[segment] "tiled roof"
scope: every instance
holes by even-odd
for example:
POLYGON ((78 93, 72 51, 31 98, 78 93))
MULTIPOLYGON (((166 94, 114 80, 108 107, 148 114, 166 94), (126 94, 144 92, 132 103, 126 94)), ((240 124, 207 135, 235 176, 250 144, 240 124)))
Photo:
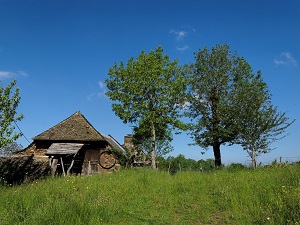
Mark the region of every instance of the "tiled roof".
POLYGON ((33 140, 41 140, 62 141, 98 141, 105 140, 105 139, 88 121, 80 112, 76 112, 68 118, 59 123, 51 128, 38 135, 33 138, 33 140))

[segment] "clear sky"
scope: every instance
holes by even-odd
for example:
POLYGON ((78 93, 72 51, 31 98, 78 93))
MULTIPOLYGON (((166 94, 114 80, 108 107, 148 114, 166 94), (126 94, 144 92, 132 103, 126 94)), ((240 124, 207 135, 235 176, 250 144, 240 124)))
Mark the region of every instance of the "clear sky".
MULTIPOLYGON (((288 116, 297 121, 286 131, 290 134, 285 138, 274 143, 275 150, 258 158, 259 162, 268 163, 281 156, 285 159, 300 160, 299 144, 300 134, 300 73, 300 0, 243 0, 127 0, 88 0, 0 0, 0 80, 5 87, 14 77, 18 81, 17 85, 20 89, 21 101, 18 110, 26 116, 18 125, 29 140, 63 120, 77 111, 81 111, 97 130, 105 134, 111 134, 122 144, 124 135, 132 132, 131 126, 122 122, 111 109, 111 102, 105 95, 106 88, 104 82, 108 75, 108 70, 115 62, 126 61, 132 56, 136 57, 142 50, 151 51, 159 45, 163 46, 164 52, 173 59, 178 58, 179 63, 193 63, 193 53, 200 49, 226 43, 235 51, 249 62, 254 71, 260 70, 273 96, 273 102, 282 112, 286 111, 288 116)), ((188 145, 192 140, 185 134, 175 135, 172 144, 175 149, 170 155, 184 154, 187 158, 200 159, 213 158, 212 149, 209 149, 205 155, 201 155, 202 148, 188 145)), ((239 146, 225 147, 221 146, 221 152, 224 163, 236 162, 249 163, 250 158, 239 146)), ((29 144, 23 136, 17 141, 25 147, 29 144)))

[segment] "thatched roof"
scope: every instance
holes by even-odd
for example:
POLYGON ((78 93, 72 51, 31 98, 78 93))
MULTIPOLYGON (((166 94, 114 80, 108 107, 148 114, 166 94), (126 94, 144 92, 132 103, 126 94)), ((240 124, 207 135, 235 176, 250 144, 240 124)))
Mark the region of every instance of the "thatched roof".
POLYGON ((79 142, 86 141, 105 141, 105 139, 88 121, 80 112, 76 112, 68 118, 59 123, 51 128, 38 135, 33 138, 33 140, 41 140, 62 141, 81 141, 79 142))

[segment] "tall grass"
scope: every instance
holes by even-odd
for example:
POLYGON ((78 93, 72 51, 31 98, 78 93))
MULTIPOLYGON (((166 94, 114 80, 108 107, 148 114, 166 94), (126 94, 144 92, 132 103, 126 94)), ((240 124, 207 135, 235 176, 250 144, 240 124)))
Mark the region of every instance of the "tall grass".
POLYGON ((89 224, 216 224, 300 224, 300 165, 291 165, 281 168, 263 168, 256 170, 227 171, 223 170, 210 173, 190 172, 182 172, 172 176, 165 172, 146 170, 131 170, 123 171, 113 174, 88 176, 84 177, 51 178, 12 188, 0 187, 0 224, 89 224))

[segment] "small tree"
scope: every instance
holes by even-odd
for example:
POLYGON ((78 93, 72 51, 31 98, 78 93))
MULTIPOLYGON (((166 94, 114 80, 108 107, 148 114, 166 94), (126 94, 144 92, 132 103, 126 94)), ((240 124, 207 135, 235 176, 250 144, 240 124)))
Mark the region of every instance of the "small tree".
POLYGON ((252 159, 252 168, 257 168, 256 160, 259 155, 263 153, 267 153, 273 149, 269 146, 275 141, 285 137, 284 133, 287 127, 289 127, 295 120, 288 122, 289 119, 285 113, 278 112, 277 108, 272 105, 270 94, 266 84, 263 80, 260 73, 248 85, 244 85, 243 91, 238 99, 242 99, 252 104, 243 104, 243 107, 240 107, 238 112, 238 120, 240 132, 237 139, 234 143, 240 144, 252 159), (261 88, 256 88, 258 86, 261 88))
POLYGON ((156 168, 155 156, 157 156, 156 151, 157 130, 161 128, 168 129, 172 127, 180 127, 178 106, 183 104, 182 102, 185 91, 185 69, 179 66, 177 60, 171 62, 168 55, 163 55, 163 49, 159 46, 155 51, 151 51, 148 55, 144 50, 135 60, 133 57, 129 59, 126 65, 122 61, 119 65, 115 63, 109 70, 109 78, 105 80, 109 91, 105 94, 113 101, 112 108, 116 115, 125 123, 133 123, 139 126, 139 121, 144 121, 140 124, 147 125, 151 138, 151 164, 152 168, 156 168))
MULTIPOLYGON (((133 142, 134 146, 141 149, 141 150, 151 156, 151 152, 148 151, 151 150, 152 141, 152 137, 150 129, 149 131, 149 126, 148 121, 144 121, 141 119, 138 126, 134 127, 133 132, 133 142)), ((155 125, 156 129, 156 144, 155 142, 156 150, 156 156, 163 156, 167 154, 173 150, 173 146, 169 143, 173 140, 171 131, 168 126, 167 124, 157 124, 155 125)))
MULTIPOLYGON (((238 119, 239 116, 238 111, 246 105, 251 105, 252 100, 244 99, 242 93, 246 85, 250 84, 255 77, 249 64, 242 58, 237 56, 236 53, 231 53, 227 44, 223 45, 218 45, 212 48, 211 52, 206 48, 195 53, 195 62, 193 65, 193 70, 190 76, 188 90, 189 90, 188 97, 189 106, 186 111, 186 115, 192 120, 190 124, 191 135, 195 144, 200 146, 206 149, 212 145, 214 154, 216 167, 221 167, 221 155, 220 146, 227 143, 232 143, 237 137, 241 130, 238 119)), ((253 87, 254 90, 261 87, 258 85, 253 87)))
POLYGON ((0 148, 0 155, 5 156, 12 156, 13 153, 18 151, 22 150, 23 147, 21 147, 23 146, 15 142, 12 142, 7 145, 0 148))
POLYGON ((15 127, 11 124, 21 120, 23 118, 23 114, 17 115, 17 108, 20 101, 19 90, 18 88, 14 89, 16 84, 16 80, 14 80, 6 87, 2 87, 0 83, 0 148, 7 145, 16 140, 22 135, 22 133, 14 132, 15 127))

